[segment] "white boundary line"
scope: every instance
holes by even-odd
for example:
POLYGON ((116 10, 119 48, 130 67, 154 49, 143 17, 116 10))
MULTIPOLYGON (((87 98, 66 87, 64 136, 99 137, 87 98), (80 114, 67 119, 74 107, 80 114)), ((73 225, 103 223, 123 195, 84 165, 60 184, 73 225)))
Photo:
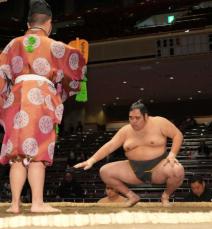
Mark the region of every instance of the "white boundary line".
MULTIPOLYGON (((0 217, 0 228, 9 228, 28 227, 32 226, 43 227, 69 227, 90 226, 97 225, 120 224, 142 224, 146 223, 157 224, 163 224, 200 223, 212 223, 212 203, 174 203, 172 207, 194 207, 211 207, 211 211, 201 212, 192 212, 192 208, 190 210, 190 212, 165 212, 129 211, 125 208, 120 212, 116 213, 100 214, 96 213, 82 214, 74 213, 76 214, 63 214, 37 215, 32 216, 22 215, 6 217, 0 217)), ((110 204, 82 203, 53 203, 50 205, 59 206, 66 206, 64 207, 72 206, 81 207, 104 206, 115 206, 120 207, 121 205, 114 204, 110 204)), ((138 206, 149 207, 161 207, 161 203, 139 203, 138 206)), ((0 206, 7 206, 10 204, 0 204, 0 206)), ((24 206, 29 206, 29 204, 24 204, 24 206)))

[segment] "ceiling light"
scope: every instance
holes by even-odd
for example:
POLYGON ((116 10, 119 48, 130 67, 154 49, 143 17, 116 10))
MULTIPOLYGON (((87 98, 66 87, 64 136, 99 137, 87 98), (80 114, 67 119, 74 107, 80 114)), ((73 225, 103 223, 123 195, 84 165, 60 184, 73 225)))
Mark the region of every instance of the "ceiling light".
POLYGON ((201 94, 203 92, 200 90, 198 90, 197 93, 201 94))
POLYGON ((188 98, 191 100, 194 98, 190 97, 188 98))
POLYGON ((127 81, 124 81, 121 83, 126 84, 127 84, 127 81))
POLYGON ((181 101, 181 98, 177 98, 178 101, 181 101))
POLYGON ((117 97, 116 96, 116 100, 119 100, 121 98, 117 97))
POLYGON ((175 78, 172 76, 170 76, 169 79, 172 80, 175 78))
POLYGON ((102 106, 106 106, 105 102, 103 105, 102 103, 102 106))
POLYGON ((141 91, 144 91, 144 88, 140 88, 141 91))
POLYGON ((187 33, 191 31, 188 29, 184 31, 187 33))

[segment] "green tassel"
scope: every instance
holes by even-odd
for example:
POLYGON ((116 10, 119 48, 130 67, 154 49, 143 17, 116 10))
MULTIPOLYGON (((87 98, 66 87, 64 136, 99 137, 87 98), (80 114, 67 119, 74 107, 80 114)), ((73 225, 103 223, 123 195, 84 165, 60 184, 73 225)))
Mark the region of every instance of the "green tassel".
POLYGON ((77 93, 76 97, 76 101, 79 102, 87 102, 88 99, 87 94, 87 83, 86 81, 88 80, 83 80, 83 82, 82 80, 80 84, 81 90, 77 93))
POLYGON ((55 130, 57 137, 59 134, 59 127, 56 123, 55 130))

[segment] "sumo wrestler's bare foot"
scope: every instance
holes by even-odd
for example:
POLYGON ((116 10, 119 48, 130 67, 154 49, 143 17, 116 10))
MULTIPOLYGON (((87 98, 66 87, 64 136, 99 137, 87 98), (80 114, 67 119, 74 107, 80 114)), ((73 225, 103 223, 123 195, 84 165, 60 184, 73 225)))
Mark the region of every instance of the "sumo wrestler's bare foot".
POLYGON ((126 203, 126 207, 131 207, 138 203, 140 201, 140 197, 138 195, 131 191, 129 191, 126 195, 128 199, 126 203))
POLYGON ((54 208, 50 206, 47 204, 43 204, 45 203, 38 205, 32 205, 31 210, 32 213, 39 213, 54 212, 61 212, 61 210, 56 208, 54 208))
POLYGON ((20 213, 20 210, 19 205, 16 205, 12 204, 6 211, 6 212, 16 214, 20 213))
POLYGON ((169 201, 169 195, 166 193, 164 191, 161 197, 161 202, 164 208, 165 207, 171 207, 172 206, 170 202, 169 201))

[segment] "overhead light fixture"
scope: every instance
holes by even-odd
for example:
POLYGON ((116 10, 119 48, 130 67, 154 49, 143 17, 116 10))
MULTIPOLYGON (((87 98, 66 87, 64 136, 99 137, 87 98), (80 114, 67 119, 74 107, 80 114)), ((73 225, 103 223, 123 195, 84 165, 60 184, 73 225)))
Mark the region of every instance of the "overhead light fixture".
POLYGON ((119 100, 121 98, 117 97, 116 96, 116 100, 119 100))
POLYGON ((181 98, 177 98, 178 101, 181 101, 181 98))
POLYGON ((127 81, 124 81, 121 83, 126 84, 127 84, 127 81))
POLYGON ((172 24, 174 22, 175 18, 175 16, 173 15, 169 15, 167 19, 168 24, 172 24))
POLYGON ((201 94, 203 92, 200 90, 198 90, 197 93, 201 94))
POLYGON ((141 91, 144 91, 144 88, 140 88, 141 91))

